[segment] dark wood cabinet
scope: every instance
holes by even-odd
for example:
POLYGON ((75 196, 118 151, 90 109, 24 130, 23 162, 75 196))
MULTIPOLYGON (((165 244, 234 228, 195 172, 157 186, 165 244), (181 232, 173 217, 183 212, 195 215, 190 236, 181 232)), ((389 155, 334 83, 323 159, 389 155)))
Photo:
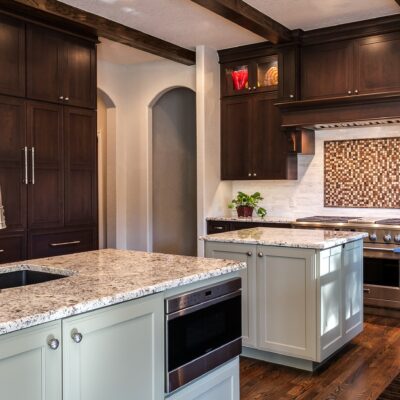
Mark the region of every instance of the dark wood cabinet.
POLYGON ((283 228, 292 228, 291 224, 287 223, 275 223, 263 222, 243 221, 239 221, 235 220, 231 221, 207 220, 207 234, 212 234, 231 231, 246 229, 258 227, 283 228))
POLYGON ((63 135, 62 106, 40 102, 28 102, 27 107, 28 146, 29 152, 28 219, 28 225, 30 229, 63 227, 64 223, 64 178, 63 135))
POLYGON ((295 179, 297 174, 296 170, 289 170, 291 166, 288 162, 288 141, 286 135, 280 130, 280 115, 279 110, 274 104, 276 100, 276 93, 261 93, 222 99, 221 106, 221 179, 228 180, 273 179, 295 179))
POLYGON ((386 34, 368 37, 355 40, 354 44, 355 48, 354 89, 357 93, 362 94, 400 92, 400 32, 386 34))
POLYGON ((32 99, 47 101, 94 109, 96 105, 96 57, 95 44, 34 25, 28 25, 27 30, 27 96, 32 99))
POLYGON ((18 261, 26 258, 26 239, 25 232, 21 234, 13 234, 5 236, 0 236, 0 264, 18 261))
POLYGON ((1 230, 0 234, 16 231, 22 231, 26 228, 27 202, 27 183, 25 173, 27 166, 28 149, 26 141, 26 106, 24 100, 10 97, 0 96, 0 119, 1 123, 0 144, 0 186, 2 190, 3 203, 5 211, 7 226, 6 230, 1 230))
POLYGON ((299 61, 298 62, 299 54, 299 50, 297 46, 287 46, 289 47, 282 48, 279 53, 278 63, 279 69, 279 76, 282 79, 279 79, 278 92, 278 97, 279 101, 294 101, 298 99, 299 89, 298 91, 299 79, 299 75, 298 71, 299 61))
POLYGON ((302 48, 301 61, 301 96, 302 100, 335 97, 340 97, 352 94, 353 82, 353 68, 354 64, 353 55, 353 41, 349 40, 337 42, 310 46, 302 48))
POLYGON ((97 170, 96 166, 97 152, 96 123, 96 113, 93 111, 69 107, 65 107, 64 112, 65 157, 65 226, 88 225, 95 224, 97 219, 97 170))
POLYGON ((3 94, 25 97, 25 70, 26 66, 25 55, 25 26, 24 22, 0 15, 0 86, 0 93, 3 94))

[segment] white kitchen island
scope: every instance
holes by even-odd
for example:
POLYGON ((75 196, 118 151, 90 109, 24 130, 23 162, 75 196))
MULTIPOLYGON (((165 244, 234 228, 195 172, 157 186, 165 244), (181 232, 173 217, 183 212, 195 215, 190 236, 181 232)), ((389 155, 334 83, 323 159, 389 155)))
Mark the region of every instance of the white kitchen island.
POLYGON ((253 228, 243 230, 204 236, 206 257, 229 259, 246 262, 249 267, 241 272, 243 289, 242 306, 243 354, 250 357, 308 370, 313 370, 363 330, 363 243, 364 233, 336 231, 283 229, 279 228, 253 228))

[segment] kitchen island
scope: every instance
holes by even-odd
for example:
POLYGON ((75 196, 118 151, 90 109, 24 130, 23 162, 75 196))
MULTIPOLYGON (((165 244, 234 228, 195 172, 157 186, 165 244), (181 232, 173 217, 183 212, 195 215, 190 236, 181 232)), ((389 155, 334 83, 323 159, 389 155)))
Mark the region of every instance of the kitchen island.
MULTIPOLYGON (((165 379, 164 300, 181 293, 219 283, 237 277, 240 271, 247 267, 242 262, 218 260, 131 251, 102 250, 90 252, 28 261, 0 266, 0 274, 21 271, 37 271, 66 276, 59 279, 43 283, 0 290, 0 384, 3 398, 17 400, 106 400, 113 399, 124 400, 133 399, 160 400, 165 398, 165 379)), ((213 381, 216 387, 224 382, 236 392, 229 399, 238 397, 238 357, 207 375, 205 384, 201 379, 171 395, 170 399, 190 398, 204 392, 212 399, 220 394, 213 394, 213 381)))
POLYGON ((298 230, 279 228, 253 228, 204 236, 206 257, 232 259, 247 263, 248 268, 241 272, 243 285, 242 310, 243 354, 255 358, 312 371, 363 330, 363 239, 368 234, 357 232, 314 230, 298 230))

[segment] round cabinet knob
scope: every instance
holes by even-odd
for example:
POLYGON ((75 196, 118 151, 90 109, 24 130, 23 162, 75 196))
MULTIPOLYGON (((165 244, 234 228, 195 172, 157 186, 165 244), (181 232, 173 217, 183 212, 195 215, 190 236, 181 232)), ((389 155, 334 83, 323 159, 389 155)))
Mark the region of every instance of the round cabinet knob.
POLYGON ((74 329, 71 333, 71 337, 74 342, 76 343, 80 343, 82 340, 83 339, 83 335, 75 330, 74 329))
POLYGON ((52 338, 48 340, 48 346, 53 350, 59 349, 58 348, 60 344, 59 340, 55 338, 52 338))
POLYGON ((62 100, 64 99, 64 96, 59 96, 59 99, 62 100))
POLYGON ((251 91, 253 89, 250 87, 248 87, 248 90, 251 91))
POLYGON ((352 93, 352 91, 350 89, 347 93, 349 94, 347 95, 351 95, 352 93))
POLYGON ((369 239, 372 241, 376 241, 377 239, 377 234, 375 233, 370 233, 369 235, 369 239))
POLYGON ((248 173, 248 176, 251 177, 253 175, 250 173, 248 173))
POLYGON ((289 97, 292 99, 294 98, 294 95, 292 94, 291 93, 289 97))
POLYGON ((255 86, 254 85, 253 90, 256 90, 258 88, 255 86))
POLYGON ((395 235, 394 240, 396 243, 400 243, 400 234, 396 234, 398 235, 395 235))
POLYGON ((391 234, 389 233, 390 234, 385 234, 384 237, 384 241, 388 243, 389 242, 391 242, 392 238, 391 234))
POLYGON ((258 254, 258 258, 259 256, 260 258, 264 256, 265 255, 261 252, 259 252, 258 254))
POLYGON ((253 173, 253 176, 256 177, 258 175, 255 173, 253 173))
POLYGON ((358 89, 355 89, 354 93, 357 94, 359 93, 358 89))
POLYGON ((65 97, 65 101, 69 101, 69 97, 65 97))
POLYGON ((247 256, 251 257, 252 256, 252 252, 250 251, 249 251, 245 254, 247 254, 247 256))

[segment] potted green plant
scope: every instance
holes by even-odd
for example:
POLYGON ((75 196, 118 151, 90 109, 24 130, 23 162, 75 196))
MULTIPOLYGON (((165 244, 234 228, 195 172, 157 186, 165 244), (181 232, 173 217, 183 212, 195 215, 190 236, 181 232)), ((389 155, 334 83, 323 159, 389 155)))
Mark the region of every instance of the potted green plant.
POLYGON ((228 206, 230 208, 236 208, 239 217, 252 217, 254 209, 256 209, 257 215, 262 218, 266 216, 267 212, 264 208, 258 206, 258 204, 263 198, 259 192, 255 192, 253 195, 248 195, 243 192, 239 191, 237 195, 231 202, 228 206))

